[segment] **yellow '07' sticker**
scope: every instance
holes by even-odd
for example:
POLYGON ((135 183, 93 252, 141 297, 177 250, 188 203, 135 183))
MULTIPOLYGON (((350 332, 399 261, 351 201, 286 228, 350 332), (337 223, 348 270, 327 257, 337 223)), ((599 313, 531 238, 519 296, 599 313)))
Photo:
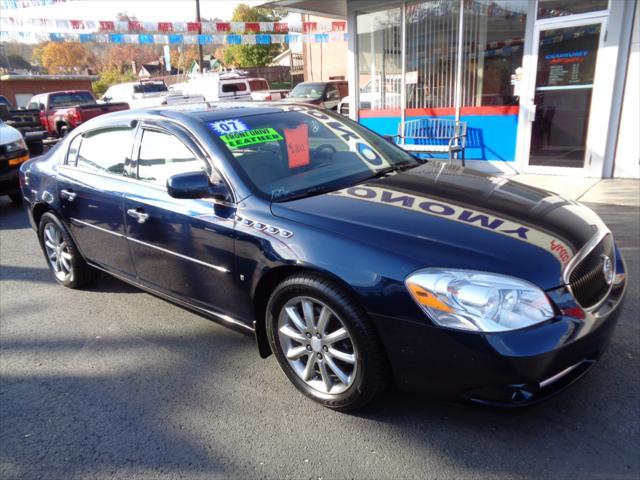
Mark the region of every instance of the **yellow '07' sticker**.
POLYGON ((219 137, 229 149, 237 149, 249 145, 283 140, 282 135, 272 128, 270 127, 243 131, 222 135, 219 137))

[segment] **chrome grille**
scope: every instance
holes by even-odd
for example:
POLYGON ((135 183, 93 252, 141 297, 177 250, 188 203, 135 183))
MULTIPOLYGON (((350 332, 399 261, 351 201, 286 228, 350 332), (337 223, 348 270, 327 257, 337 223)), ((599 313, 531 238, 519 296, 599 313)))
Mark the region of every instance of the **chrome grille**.
POLYGON ((569 276, 569 286, 574 297, 583 308, 588 308, 598 304, 605 296, 609 291, 611 285, 607 283, 603 270, 603 256, 607 256, 615 264, 614 242, 611 234, 607 234, 602 239, 580 262, 575 265, 569 276))

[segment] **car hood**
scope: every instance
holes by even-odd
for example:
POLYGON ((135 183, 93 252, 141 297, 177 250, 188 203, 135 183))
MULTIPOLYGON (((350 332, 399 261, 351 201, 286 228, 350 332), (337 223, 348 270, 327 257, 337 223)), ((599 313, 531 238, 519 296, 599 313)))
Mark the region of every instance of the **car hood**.
POLYGON ((3 122, 0 122, 0 145, 4 145, 18 141, 23 138, 22 137, 21 133, 16 129, 10 126, 3 122))
POLYGON ((523 278, 545 289, 555 288, 563 284, 563 270, 571 259, 599 229, 606 228, 598 216, 586 207, 549 192, 500 177, 496 177, 439 162, 430 162, 407 171, 370 181, 339 191, 291 201, 271 204, 274 215, 333 232, 413 260, 417 269, 426 266, 481 270, 523 278))

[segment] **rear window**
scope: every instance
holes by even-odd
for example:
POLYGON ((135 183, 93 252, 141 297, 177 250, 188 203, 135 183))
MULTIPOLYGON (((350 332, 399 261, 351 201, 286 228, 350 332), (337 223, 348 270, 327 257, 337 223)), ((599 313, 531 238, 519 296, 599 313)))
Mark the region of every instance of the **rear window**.
POLYGON ((269 86, 266 80, 251 80, 250 79, 249 84, 251 91, 256 91, 269 90, 269 86))
POLYGON ((134 93, 139 94, 149 93, 164 92, 168 91, 167 86, 163 83, 143 83, 134 85, 134 93))
POLYGON ((222 84, 222 93, 242 92, 247 90, 247 85, 243 82, 238 82, 236 83, 226 83, 222 84))
POLYGON ((49 98, 49 105, 52 107, 71 106, 75 105, 94 104, 95 101, 91 93, 86 91, 84 92, 67 92, 61 93, 51 94, 49 98))

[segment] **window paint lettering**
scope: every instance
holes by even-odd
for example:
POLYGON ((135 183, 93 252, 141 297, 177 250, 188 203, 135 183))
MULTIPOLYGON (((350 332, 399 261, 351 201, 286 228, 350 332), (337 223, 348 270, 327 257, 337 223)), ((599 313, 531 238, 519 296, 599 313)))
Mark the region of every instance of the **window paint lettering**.
POLYGON ((360 198, 373 198, 376 196, 376 192, 372 190, 367 188, 357 187, 353 187, 348 189, 348 193, 349 193, 354 196, 360 198))
POLYGON ((419 204, 419 208, 428 212, 440 215, 444 215, 447 216, 455 214, 455 210, 449 206, 434 202, 430 202, 422 202, 419 204))
POLYGON ((274 128, 268 127, 270 128, 262 128, 223 135, 219 137, 229 149, 235 149, 254 144, 271 142, 283 140, 283 137, 274 128))

